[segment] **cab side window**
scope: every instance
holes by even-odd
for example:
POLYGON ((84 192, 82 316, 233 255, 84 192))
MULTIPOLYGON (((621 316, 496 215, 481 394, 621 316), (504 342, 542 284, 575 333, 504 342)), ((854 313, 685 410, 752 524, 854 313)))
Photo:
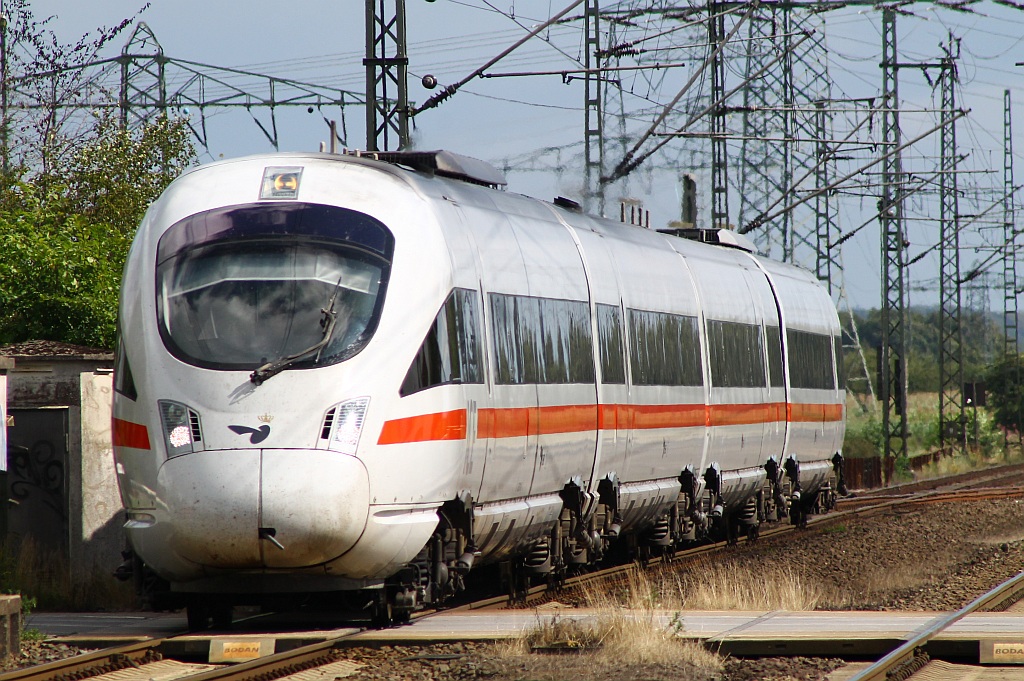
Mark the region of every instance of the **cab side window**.
POLYGON ((407 373, 400 390, 400 396, 406 396, 439 385, 458 383, 483 383, 482 357, 479 332, 479 297, 476 291, 467 289, 454 289, 438 313, 407 373))

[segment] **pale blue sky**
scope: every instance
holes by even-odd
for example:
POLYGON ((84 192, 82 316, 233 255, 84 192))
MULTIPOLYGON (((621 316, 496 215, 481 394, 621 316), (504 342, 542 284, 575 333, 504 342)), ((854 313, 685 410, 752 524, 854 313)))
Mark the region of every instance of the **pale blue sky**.
MULTIPOLYGON (((244 69, 363 91, 364 2, 360 1, 284 3, 261 0, 239 3, 157 0, 142 15, 170 57, 244 69)), ((578 198, 582 184, 578 171, 583 122, 581 81, 564 84, 558 76, 475 80, 449 101, 417 118, 415 142, 419 148, 446 148, 500 164, 511 158, 518 169, 509 174, 509 189, 547 199, 559 194, 578 198), (575 144, 556 153, 541 150, 575 144)), ((962 39, 960 105, 973 109, 969 118, 958 126, 958 140, 969 154, 963 184, 995 189, 1002 183, 1002 90, 1014 88, 1015 108, 1024 107, 1023 71, 1013 63, 1024 60, 1024 13, 982 2, 974 15, 936 9, 924 2, 913 7, 917 16, 898 19, 902 62, 935 61, 950 28, 962 39)), ((411 98, 421 102, 431 94, 419 85, 419 77, 430 72, 444 85, 457 81, 516 40, 529 27, 566 7, 570 0, 408 0, 411 98), (488 3, 508 14, 515 11, 515 20, 487 7, 488 3)), ((881 89, 879 12, 853 8, 826 14, 825 29, 832 75, 843 96, 875 97, 881 89)), ((51 26, 65 42, 101 25, 109 26, 138 10, 140 3, 121 0, 41 0, 31 3, 38 17, 59 15, 51 26)), ((492 71, 572 69, 581 49, 578 23, 545 34, 492 71)), ((872 223, 846 245, 844 254, 850 298, 856 306, 878 307, 878 226, 872 223)), ((616 214, 619 195, 641 197, 659 225, 678 217, 677 171, 643 171, 613 189, 607 212, 616 214)), ((247 113, 216 113, 209 119, 210 151, 203 160, 272 150, 247 113)), ((321 117, 301 110, 282 113, 278 119, 282 150, 314 150, 328 135, 321 117)), ((639 91, 633 79, 631 110, 639 112, 646 97, 648 108, 626 124, 633 135, 645 129, 653 118, 654 102, 668 102, 691 71, 681 68, 656 86, 639 91)), ((918 71, 901 71, 901 96, 906 108, 935 108, 938 95, 918 71)), ((841 229, 860 226, 875 203, 873 196, 842 198, 841 229)), ((933 221, 908 222, 912 257, 933 243, 938 231, 933 221)), ((938 134, 917 146, 906 162, 910 170, 934 166, 938 134)), ((345 116, 351 146, 364 146, 363 111, 352 107, 345 116)), ((911 277, 925 286, 937 275, 938 259, 933 253, 913 268, 911 277)), ((905 115, 903 123, 907 138, 934 125, 933 114, 905 115)), ((993 228, 964 235, 965 246, 998 242, 993 228)), ((934 199, 921 194, 909 210, 934 215, 934 199)), ((981 197, 973 203, 965 197, 964 213, 977 212, 993 199, 981 197)), ((963 252, 963 268, 987 256, 985 250, 963 252)), ((934 292, 911 293, 911 302, 931 303, 934 292)), ((1024 135, 1023 117, 1014 124, 1016 137, 1024 135)), ((1017 160, 1017 179, 1024 182, 1024 165, 1017 160)), ((699 203, 705 212, 709 198, 705 191, 699 203)), ((1024 150, 1023 138, 1014 145, 1019 156, 1024 150)), ((119 50, 125 40, 118 39, 109 55, 119 50)))

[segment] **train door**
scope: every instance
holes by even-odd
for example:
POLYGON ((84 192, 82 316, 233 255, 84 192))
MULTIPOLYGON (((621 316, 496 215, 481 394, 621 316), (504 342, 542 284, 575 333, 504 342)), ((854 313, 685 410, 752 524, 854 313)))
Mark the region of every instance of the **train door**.
POLYGON ((629 406, 630 398, 627 380, 624 312, 617 272, 604 239, 600 234, 584 229, 576 229, 574 233, 585 258, 591 295, 594 333, 598 372, 596 393, 598 409, 598 419, 596 449, 589 479, 589 491, 596 491, 600 480, 611 477, 617 479, 624 474, 629 439, 632 433, 629 424, 629 406))
POLYGON ((572 480, 585 478, 592 473, 597 429, 596 378, 589 288, 581 253, 569 230, 555 223, 551 214, 523 219, 516 215, 510 217, 525 266, 528 297, 516 301, 522 345, 527 363, 526 381, 536 384, 538 405, 536 425, 531 422, 531 436, 536 433, 536 453, 530 496, 556 494, 572 480), (531 371, 530 361, 536 361, 535 370, 531 371))
POLYGON ((765 346, 768 371, 768 401, 774 411, 775 418, 766 432, 763 455, 765 461, 773 455, 780 464, 785 454, 789 453, 789 442, 792 435, 792 430, 789 418, 789 407, 790 397, 788 375, 788 352, 785 338, 786 320, 780 297, 772 277, 759 261, 753 260, 761 272, 761 276, 751 273, 755 289, 759 290, 764 317, 765 346), (762 287, 762 277, 767 288, 762 287))
POLYGON ((445 235, 451 260, 454 286, 458 291, 454 300, 457 334, 481 356, 476 358, 483 370, 483 382, 463 382, 460 387, 464 404, 456 405, 457 409, 465 409, 466 418, 465 427, 464 454, 461 471, 465 486, 476 499, 480 499, 488 450, 495 441, 481 430, 493 422, 494 411, 490 387, 493 377, 486 371, 491 335, 487 329, 487 294, 481 280, 485 266, 477 238, 480 228, 470 229, 463 207, 450 199, 436 204, 445 235))
POLYGON ((765 423, 761 459, 764 463, 773 456, 778 461, 782 461, 788 426, 787 393, 784 372, 782 335, 782 327, 778 305, 766 274, 753 271, 749 273, 751 285, 763 317, 764 349, 768 378, 765 397, 767 416, 765 423))
POLYGON ((524 347, 522 328, 530 319, 526 274, 519 246, 506 216, 498 211, 468 205, 458 207, 475 255, 475 268, 479 275, 482 315, 481 326, 485 349, 488 392, 480 392, 467 413, 467 431, 475 410, 476 434, 466 438, 473 467, 472 479, 480 481, 476 498, 482 501, 516 498, 528 495, 532 480, 537 448, 537 385, 527 382, 527 371, 535 371, 530 347, 524 347))

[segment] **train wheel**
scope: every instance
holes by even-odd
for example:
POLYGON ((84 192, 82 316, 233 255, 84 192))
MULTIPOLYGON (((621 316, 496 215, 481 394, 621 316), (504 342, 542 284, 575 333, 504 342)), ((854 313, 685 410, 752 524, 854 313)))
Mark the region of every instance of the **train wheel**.
POLYGON ((381 589, 379 594, 375 595, 371 615, 371 626, 379 629, 391 627, 395 622, 395 614, 393 605, 385 589, 381 589))

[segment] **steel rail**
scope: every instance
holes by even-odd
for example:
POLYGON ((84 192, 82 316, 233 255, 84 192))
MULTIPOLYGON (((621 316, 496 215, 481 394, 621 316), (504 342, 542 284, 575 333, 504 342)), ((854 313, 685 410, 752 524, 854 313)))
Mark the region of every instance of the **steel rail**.
POLYGON ((923 645, 967 615, 991 605, 1005 600, 1024 589, 1024 572, 1021 573, 984 594, 954 613, 936 618, 928 627, 866 669, 850 677, 849 681, 872 681, 885 679, 898 668, 914 664, 915 660, 923 660, 927 659, 919 653, 923 645))
POLYGON ((82 679, 131 667, 137 667, 155 656, 160 659, 158 648, 164 639, 154 639, 146 641, 101 650, 43 664, 24 668, 0 674, 0 681, 56 681, 60 679, 82 679))

